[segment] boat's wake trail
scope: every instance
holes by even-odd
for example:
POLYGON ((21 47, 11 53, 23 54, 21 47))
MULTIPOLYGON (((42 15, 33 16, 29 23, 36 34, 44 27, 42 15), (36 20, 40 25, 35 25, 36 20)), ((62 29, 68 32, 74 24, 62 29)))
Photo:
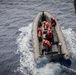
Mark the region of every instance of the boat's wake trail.
MULTIPOLYGON (((17 52, 20 53, 20 66, 17 71, 21 71, 24 75, 67 75, 66 73, 64 74, 65 70, 63 73, 63 70, 60 64, 58 63, 52 63, 54 62, 46 64, 48 61, 46 57, 41 58, 38 63, 39 64, 35 64, 33 55, 32 40, 31 30, 32 28, 32 24, 29 24, 29 26, 23 27, 18 30, 21 31, 21 32, 18 38, 17 37, 17 41, 18 47, 17 52)), ((66 36, 67 36, 67 35, 65 32, 66 36)))
POLYGON ((65 40, 66 42, 70 53, 72 58, 75 59, 76 59, 76 34, 75 33, 71 28, 63 30, 65 29, 63 27, 62 30, 63 34, 65 38, 65 40))

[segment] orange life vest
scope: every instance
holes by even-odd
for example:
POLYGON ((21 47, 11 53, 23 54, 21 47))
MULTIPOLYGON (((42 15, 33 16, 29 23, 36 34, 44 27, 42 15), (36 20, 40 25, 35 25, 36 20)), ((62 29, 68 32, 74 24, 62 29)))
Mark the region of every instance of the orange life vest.
POLYGON ((50 27, 50 24, 49 23, 45 21, 44 24, 44 28, 46 28, 50 27))
POLYGON ((50 48, 51 44, 50 41, 46 40, 43 39, 43 44, 45 48, 47 44, 50 48))
POLYGON ((37 31, 38 35, 42 35, 42 28, 38 28, 37 31))
POLYGON ((49 30, 47 30, 47 34, 46 34, 48 38, 52 38, 52 32, 49 28, 49 30))
POLYGON ((51 24, 54 23, 56 23, 56 21, 52 16, 50 19, 51 24))

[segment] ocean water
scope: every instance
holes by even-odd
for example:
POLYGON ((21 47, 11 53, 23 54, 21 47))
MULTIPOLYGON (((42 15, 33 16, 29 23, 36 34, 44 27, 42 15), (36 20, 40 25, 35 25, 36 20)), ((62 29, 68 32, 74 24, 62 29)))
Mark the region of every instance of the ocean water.
POLYGON ((0 0, 0 75, 76 75, 76 64, 75 66, 76 58, 76 16, 73 3, 73 0, 0 0), (38 64, 35 63, 34 60, 32 44, 32 37, 31 33, 32 25, 34 19, 39 12, 43 11, 47 11, 48 12, 55 17, 60 25, 64 37, 68 48, 70 53, 71 65, 68 67, 66 67, 62 65, 59 63, 53 63, 52 61, 51 64, 47 58, 48 57, 44 57, 39 60, 38 64))

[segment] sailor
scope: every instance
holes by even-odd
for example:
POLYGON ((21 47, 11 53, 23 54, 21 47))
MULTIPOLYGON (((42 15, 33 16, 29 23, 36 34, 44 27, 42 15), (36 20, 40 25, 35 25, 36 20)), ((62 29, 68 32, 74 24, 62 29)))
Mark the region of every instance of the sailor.
POLYGON ((38 27, 37 32, 39 40, 40 41, 42 41, 42 28, 40 27, 38 27))
POLYGON ((42 22, 44 26, 44 29, 47 29, 51 26, 49 22, 44 21, 42 22))
POLYGON ((50 41, 45 38, 44 38, 42 42, 43 42, 43 45, 44 49, 42 51, 42 55, 45 50, 47 52, 50 51, 52 48, 50 41))
POLYGON ((56 26, 56 20, 52 17, 51 16, 50 21, 52 26, 56 26))
POLYGON ((54 43, 53 31, 49 28, 48 29, 46 35, 47 40, 48 40, 53 43, 51 44, 55 44, 54 43))

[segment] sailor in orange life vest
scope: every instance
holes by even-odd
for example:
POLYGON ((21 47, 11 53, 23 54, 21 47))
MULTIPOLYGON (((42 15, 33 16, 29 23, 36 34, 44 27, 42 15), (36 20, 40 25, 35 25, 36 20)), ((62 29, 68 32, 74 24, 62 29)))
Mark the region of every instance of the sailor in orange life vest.
POLYGON ((47 40, 48 40, 53 43, 51 44, 55 44, 54 43, 53 31, 49 28, 48 29, 46 35, 47 40))
POLYGON ((50 41, 48 41, 45 37, 42 42, 43 42, 43 45, 44 49, 42 51, 42 55, 45 50, 47 52, 50 51, 52 48, 50 41))
POLYGON ((44 29, 49 29, 47 28, 51 27, 50 23, 45 21, 42 22, 44 26, 44 29))
POLYGON ((40 41, 42 41, 42 28, 40 27, 38 27, 37 32, 39 40, 40 41))
POLYGON ((52 26, 56 26, 56 20, 52 17, 50 17, 50 21, 52 26))

